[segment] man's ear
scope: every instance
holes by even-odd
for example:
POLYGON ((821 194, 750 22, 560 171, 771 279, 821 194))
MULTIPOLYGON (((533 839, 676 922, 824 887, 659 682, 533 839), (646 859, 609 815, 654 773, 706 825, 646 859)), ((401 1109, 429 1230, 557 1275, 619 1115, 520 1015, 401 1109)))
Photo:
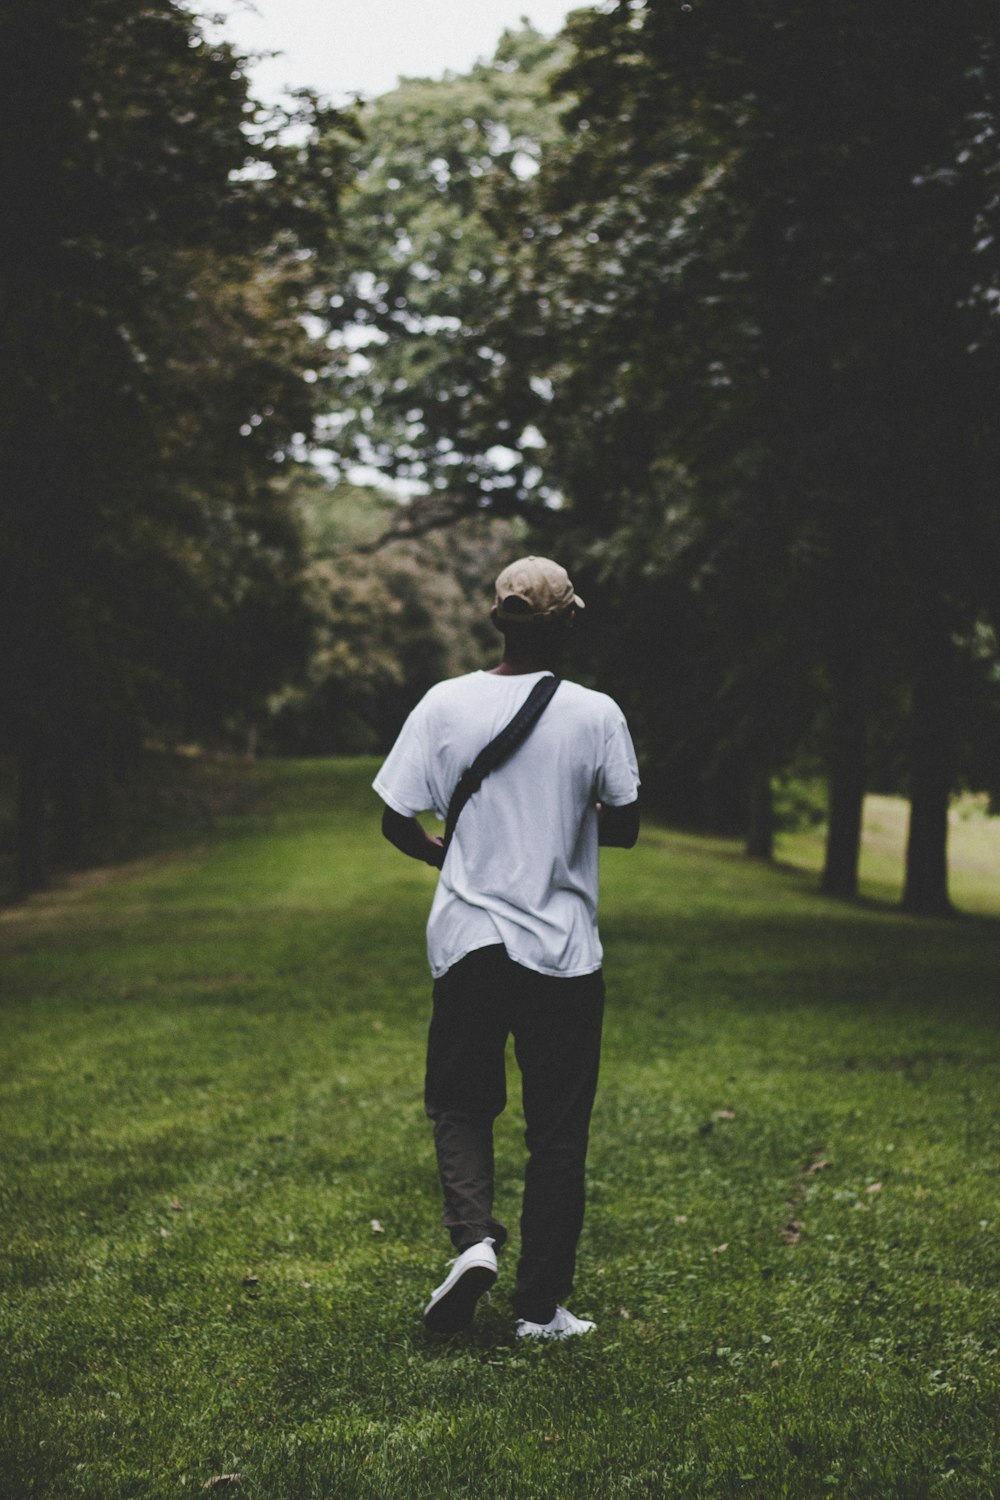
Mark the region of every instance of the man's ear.
POLYGON ((497 607, 495 603, 490 610, 490 618, 495 628, 502 634, 502 628, 499 619, 497 607))

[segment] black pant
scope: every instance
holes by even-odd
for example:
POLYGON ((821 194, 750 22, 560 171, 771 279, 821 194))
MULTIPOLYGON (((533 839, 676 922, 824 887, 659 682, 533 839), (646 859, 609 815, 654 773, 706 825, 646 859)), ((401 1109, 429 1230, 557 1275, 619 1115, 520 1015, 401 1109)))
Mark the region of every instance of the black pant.
POLYGON ((576 1250, 584 1215, 584 1174, 590 1117, 597 1084, 605 987, 601 972, 569 978, 542 975, 513 962, 499 944, 470 953, 435 982, 433 1013, 429 1033, 425 1098, 426 1112, 432 1120, 445 1206, 444 1222, 458 1251, 491 1236, 499 1250, 508 1234, 493 1214, 493 1123, 506 1104, 504 1053, 508 1034, 512 1033, 521 1077, 527 1152, 521 1220, 521 1248, 513 1300, 516 1316, 547 1323, 572 1290, 576 1250))

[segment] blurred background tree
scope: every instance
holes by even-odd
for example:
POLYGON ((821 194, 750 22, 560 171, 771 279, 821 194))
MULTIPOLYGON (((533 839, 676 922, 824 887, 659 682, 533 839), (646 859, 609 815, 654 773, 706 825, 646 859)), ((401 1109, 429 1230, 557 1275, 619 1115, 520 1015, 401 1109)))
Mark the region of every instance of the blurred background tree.
POLYGON ((170 0, 135 7, 124 0, 88 0, 71 8, 49 0, 26 0, 0 18, 4 154, 0 177, 7 226, 0 257, 0 312, 5 332, 0 444, 5 480, 0 510, 3 745, 19 766, 18 859, 21 890, 44 885, 53 829, 58 858, 74 859, 86 820, 101 815, 109 773, 148 735, 226 737, 262 708, 268 692, 309 650, 309 622, 301 594, 301 542, 279 476, 320 410, 326 343, 307 333, 301 316, 329 275, 350 122, 305 96, 289 111, 262 112, 249 98, 243 63, 226 44, 207 40, 197 19, 170 0))
POLYGON ((506 275, 511 227, 527 209, 526 187, 558 131, 558 108, 549 95, 549 81, 566 48, 526 26, 503 36, 493 59, 463 74, 436 79, 402 79, 398 88, 365 106, 359 115, 364 135, 351 152, 352 184, 345 202, 343 317, 347 325, 334 431, 336 448, 422 496, 419 514, 433 525, 464 511, 509 514, 523 511, 527 497, 537 502, 542 477, 533 448, 538 436, 526 428, 519 384, 508 379, 509 356, 496 334, 496 300, 506 275))
POLYGON ((399 504, 382 492, 344 480, 334 485, 317 472, 296 474, 291 481, 296 510, 302 522, 307 556, 307 599, 317 625, 307 673, 271 698, 270 744, 282 753, 349 754, 382 752, 392 743, 406 714, 427 689, 440 679, 476 669, 497 656, 500 640, 488 617, 492 579, 524 546, 524 527, 517 520, 490 516, 467 517, 414 536, 399 535, 399 504))
MULTIPOLYGON (((836 895, 856 892, 862 797, 873 773, 871 724, 892 704, 905 716, 906 786, 913 805, 904 904, 917 911, 947 910, 945 851, 948 797, 972 765, 961 760, 963 717, 996 688, 968 654, 984 620, 995 622, 1000 551, 993 409, 997 387, 996 54, 994 17, 976 1, 915 17, 849 3, 827 12, 778 0, 680 7, 654 1, 576 13, 568 30, 575 50, 557 85, 569 102, 566 137, 543 164, 506 315, 541 307, 529 366, 545 400, 533 422, 546 435, 545 476, 565 493, 577 538, 590 539, 625 613, 641 598, 632 633, 647 640, 650 593, 665 612, 656 666, 649 660, 632 708, 669 799, 700 778, 707 792, 720 775, 756 852, 768 852, 767 787, 805 745, 821 751, 831 784, 825 888, 836 895), (660 568, 633 535, 661 531, 660 568)), ((621 640, 608 666, 629 680, 621 640)))
MULTIPOLYGON (((387 474, 417 480, 461 510, 526 516, 535 547, 566 550, 611 627, 596 642, 602 681, 622 699, 639 733, 651 796, 671 817, 745 834, 751 853, 770 853, 775 780, 798 762, 823 767, 829 787, 825 890, 856 893, 863 793, 874 783, 909 793, 912 812, 904 903, 915 911, 947 911, 946 816, 951 792, 984 774, 966 726, 996 723, 995 627, 1000 549, 993 405, 997 387, 996 54, 994 16, 979 0, 915 17, 850 3, 828 13, 778 0, 739 5, 622 2, 576 12, 555 45, 540 45, 529 31, 507 38, 493 63, 463 78, 407 85, 373 106, 350 216, 355 253, 378 274, 355 274, 352 316, 372 332, 345 396, 344 436, 387 474)), ((426 497, 416 505, 434 520, 448 514, 426 497)))

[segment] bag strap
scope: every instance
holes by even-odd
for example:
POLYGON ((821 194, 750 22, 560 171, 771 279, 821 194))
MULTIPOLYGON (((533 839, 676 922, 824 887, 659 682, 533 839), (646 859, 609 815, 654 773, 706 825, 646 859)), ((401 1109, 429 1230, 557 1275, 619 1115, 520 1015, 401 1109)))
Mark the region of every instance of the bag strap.
POLYGON ((537 682, 516 714, 479 753, 472 764, 460 777, 448 809, 444 839, 445 851, 450 844, 458 818, 467 801, 478 790, 486 776, 506 760, 527 737, 558 688, 561 678, 548 674, 537 682))

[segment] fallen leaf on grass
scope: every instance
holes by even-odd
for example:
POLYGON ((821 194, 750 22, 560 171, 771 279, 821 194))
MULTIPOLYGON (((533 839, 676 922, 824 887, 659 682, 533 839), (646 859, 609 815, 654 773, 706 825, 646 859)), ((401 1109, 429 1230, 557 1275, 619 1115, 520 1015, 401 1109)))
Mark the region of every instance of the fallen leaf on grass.
POLYGON ((674 1215, 674 1223, 678 1225, 686 1224, 688 1221, 688 1216, 685 1214, 674 1215))
POLYGON ((384 1234, 385 1232, 384 1227, 378 1219, 373 1219, 370 1221, 372 1234, 384 1234))
POLYGON ((728 1248, 728 1242, 724 1242, 716 1247, 711 1252, 716 1255, 724 1253, 728 1248))
POLYGON ((817 1173, 829 1167, 833 1164, 828 1160, 822 1159, 812 1163, 807 1170, 807 1174, 810 1175, 817 1173))
POLYGON ((631 1318, 631 1314, 623 1304, 619 1308, 619 1316, 623 1319, 628 1320, 631 1318))
POLYGON ((715 1112, 714 1119, 730 1121, 736 1119, 736 1112, 731 1109, 723 1109, 715 1112))
POLYGON ((239 1485, 242 1481, 242 1473, 238 1473, 223 1474, 214 1476, 204 1483, 203 1488, 207 1490, 213 1490, 222 1486, 239 1485))
POLYGON ((880 1192, 883 1186, 881 1182, 877 1182, 870 1185, 866 1188, 866 1193, 872 1194, 880 1192))
POLYGON ((161 1226, 158 1230, 159 1235, 164 1238, 169 1237, 170 1231, 165 1228, 161 1226))
POLYGON ((803 1230, 802 1224, 794 1219, 790 1219, 780 1232, 780 1236, 787 1244, 792 1245, 798 1244, 801 1238, 803 1230))
POLYGON ((183 1203, 178 1199, 175 1198, 170 1202, 169 1207, 171 1211, 178 1212, 183 1211, 184 1207, 183 1203))

